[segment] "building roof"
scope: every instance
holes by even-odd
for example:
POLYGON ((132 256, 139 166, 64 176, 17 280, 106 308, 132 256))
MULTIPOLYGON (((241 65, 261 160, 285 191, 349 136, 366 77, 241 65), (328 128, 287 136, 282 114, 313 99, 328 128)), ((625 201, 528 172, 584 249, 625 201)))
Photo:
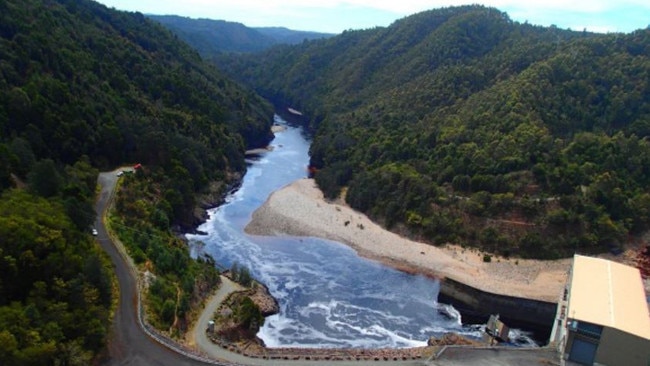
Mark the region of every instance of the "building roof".
POLYGON ((575 255, 571 277, 571 285, 569 299, 568 318, 617 329, 650 340, 650 317, 640 273, 638 269, 604 259, 575 255))

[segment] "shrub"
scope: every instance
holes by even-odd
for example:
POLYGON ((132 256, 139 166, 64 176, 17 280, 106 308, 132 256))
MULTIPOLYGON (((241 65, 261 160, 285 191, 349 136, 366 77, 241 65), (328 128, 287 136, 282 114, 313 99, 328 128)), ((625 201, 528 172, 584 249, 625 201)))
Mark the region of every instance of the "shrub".
POLYGON ((483 257, 483 262, 490 263, 492 260, 492 256, 487 254, 484 254, 483 257))

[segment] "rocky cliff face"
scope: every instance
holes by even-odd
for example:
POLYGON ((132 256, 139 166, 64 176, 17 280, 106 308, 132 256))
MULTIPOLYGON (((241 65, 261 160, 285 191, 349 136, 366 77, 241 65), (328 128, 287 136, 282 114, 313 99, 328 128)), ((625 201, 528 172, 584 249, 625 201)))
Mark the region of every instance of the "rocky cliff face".
POLYGON ((271 295, 268 289, 265 285, 258 283, 257 282, 252 294, 248 296, 253 300, 253 301, 260 309, 263 316, 266 317, 279 313, 280 308, 278 303, 276 299, 271 295))

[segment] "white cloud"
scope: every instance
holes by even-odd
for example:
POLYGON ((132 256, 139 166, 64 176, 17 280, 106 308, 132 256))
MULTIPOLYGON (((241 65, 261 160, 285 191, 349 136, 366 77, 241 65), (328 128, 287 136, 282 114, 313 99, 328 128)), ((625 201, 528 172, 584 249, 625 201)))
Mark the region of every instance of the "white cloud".
POLYGON ((396 19, 422 11, 443 7, 481 3, 507 12, 513 20, 546 26, 554 24, 562 28, 576 29, 574 24, 585 24, 588 30, 597 31, 627 31, 646 27, 650 21, 646 18, 650 11, 650 1, 646 0, 466 0, 183 0, 97 0, 120 9, 156 14, 174 14, 196 18, 200 17, 236 21, 252 26, 286 26, 290 28, 316 30, 335 32, 345 29, 356 29, 378 25, 385 26, 396 19))
MULTIPOLYGON (((249 9, 332 8, 343 6, 352 6, 374 8, 405 15, 425 10, 449 6, 476 4, 477 0, 352 0, 239 0, 236 2, 228 4, 229 7, 236 6, 249 9)), ((585 12, 589 13, 606 11, 613 8, 630 7, 650 8, 650 3, 646 0, 575 0, 571 1, 563 0, 484 0, 479 3, 499 8, 553 9, 585 12)), ((209 4, 218 4, 224 2, 217 0, 186 0, 186 3, 209 4)))
POLYGON ((141 0, 137 1, 127 0, 100 0, 101 3, 112 4, 120 9, 150 8, 191 10, 197 9, 217 11, 221 9, 237 9, 258 12, 266 11, 277 12, 285 12, 291 10, 323 8, 335 8, 349 6, 379 9, 403 15, 409 15, 420 11, 443 7, 474 4, 478 3, 499 8, 509 8, 557 10, 564 10, 590 13, 595 12, 603 12, 613 8, 632 7, 644 9, 650 9, 650 2, 646 0, 528 0, 485 0, 481 1, 471 0, 308 0, 211 0, 185 0, 181 2, 177 0, 141 0))

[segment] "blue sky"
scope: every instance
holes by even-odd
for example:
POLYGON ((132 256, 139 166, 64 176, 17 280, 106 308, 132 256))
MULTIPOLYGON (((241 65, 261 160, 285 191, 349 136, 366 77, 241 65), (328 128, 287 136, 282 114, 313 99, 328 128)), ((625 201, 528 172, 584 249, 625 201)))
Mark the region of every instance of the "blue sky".
POLYGON ((546 26, 555 25, 561 29, 586 30, 597 32, 628 32, 650 26, 650 0, 487 0, 483 1, 469 0, 205 0, 97 0, 101 3, 120 10, 136 11, 152 14, 171 14, 197 18, 219 19, 243 23, 248 26, 282 26, 296 30, 309 30, 334 33, 339 33, 348 29, 363 29, 378 26, 387 26, 396 20, 421 11, 450 6, 479 3, 497 8, 508 13, 512 20, 546 26))

